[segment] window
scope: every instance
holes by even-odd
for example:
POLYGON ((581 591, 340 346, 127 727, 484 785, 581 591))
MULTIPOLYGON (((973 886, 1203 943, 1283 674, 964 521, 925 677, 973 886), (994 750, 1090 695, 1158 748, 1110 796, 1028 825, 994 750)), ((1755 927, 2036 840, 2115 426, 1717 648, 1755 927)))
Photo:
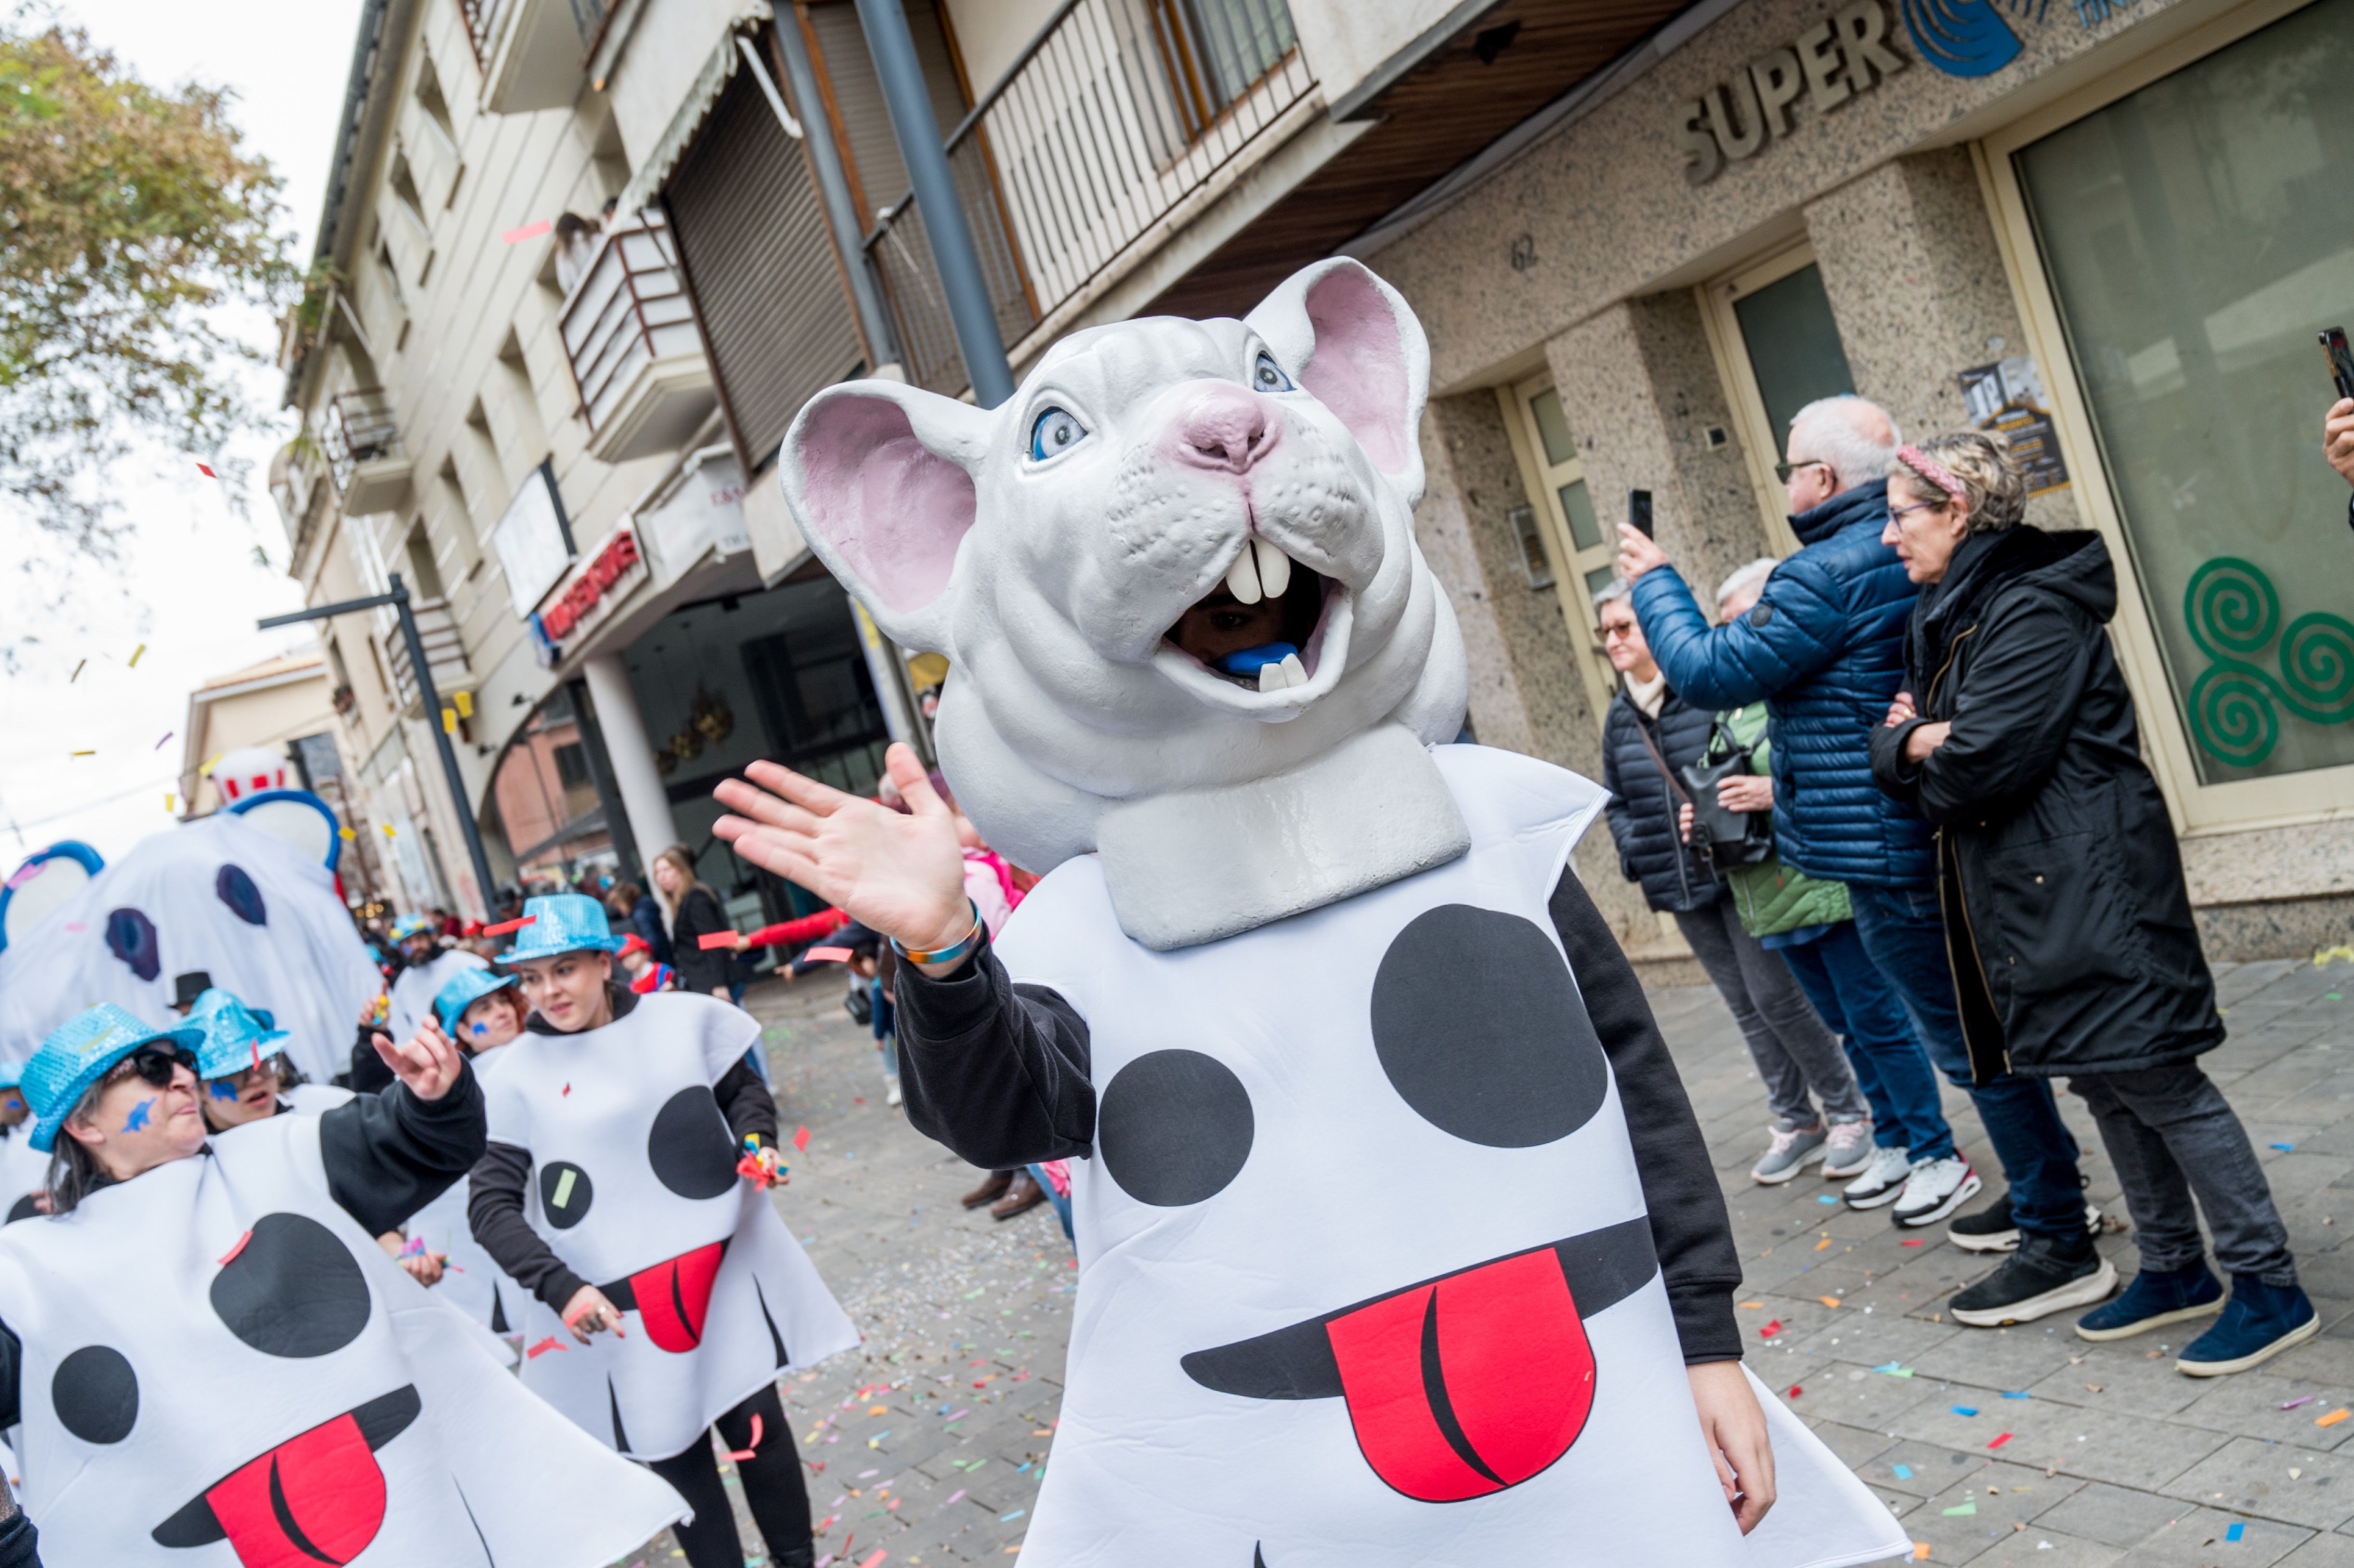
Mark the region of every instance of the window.
POLYGON ((2157 662, 2189 739, 2188 761, 2200 784, 2226 784, 2354 764, 2354 628, 2347 618, 2347 490, 2318 452, 2319 419, 2333 397, 2314 340, 2317 330, 2354 318, 2354 128, 2345 123, 2339 86, 2354 68, 2354 0, 2321 0, 2015 150, 2010 160, 2108 487, 2087 504, 2110 503, 2155 638, 2157 662))
MULTIPOLYGON (((1532 503, 1552 581, 1596 715, 1606 708, 1617 678, 1603 653, 1591 596, 1615 577, 1616 535, 1604 530, 1585 481, 1579 450, 1549 376, 1499 391, 1532 503)), ((1490 584, 1492 592, 1530 591, 1527 579, 1490 584)))
POLYGON ((1797 547, 1787 521, 1785 490, 1772 471, 1785 451, 1790 420, 1805 405, 1824 397, 1854 393, 1852 376, 1811 246, 1800 245, 1702 289, 1704 311, 1770 535, 1784 554, 1797 547))
POLYGON ((1276 66, 1297 43, 1286 0, 1153 0, 1154 21, 1163 35, 1162 45, 1192 101, 1193 134, 1276 66))
POLYGON ((440 600, 445 598, 442 577, 432 549, 430 536, 421 522, 412 527, 406 540, 404 551, 413 593, 419 599, 440 600))

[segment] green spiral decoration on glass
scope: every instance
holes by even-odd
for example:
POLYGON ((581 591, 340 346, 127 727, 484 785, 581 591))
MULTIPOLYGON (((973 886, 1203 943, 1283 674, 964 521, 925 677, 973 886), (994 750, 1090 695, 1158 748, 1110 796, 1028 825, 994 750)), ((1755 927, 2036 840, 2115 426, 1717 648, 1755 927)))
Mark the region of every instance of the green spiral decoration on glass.
POLYGON ((2279 598, 2265 574, 2250 561, 2219 556, 2198 568, 2186 588, 2184 609, 2187 628, 2197 645, 2215 662, 2193 683, 2188 697, 2189 721, 2197 742, 2210 754, 2232 767, 2255 767, 2268 758, 2278 741, 2281 709, 2315 724, 2336 724, 2354 719, 2354 622, 2322 611, 2300 616, 2278 638, 2278 677, 2247 659, 2262 654, 2280 629, 2279 598))

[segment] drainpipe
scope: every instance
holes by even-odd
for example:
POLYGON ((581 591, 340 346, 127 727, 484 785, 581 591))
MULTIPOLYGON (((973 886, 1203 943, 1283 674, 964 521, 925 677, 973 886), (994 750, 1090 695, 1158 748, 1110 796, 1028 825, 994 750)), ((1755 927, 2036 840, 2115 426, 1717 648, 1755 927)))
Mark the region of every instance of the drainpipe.
POLYGON ((901 0, 856 0, 857 12, 918 207, 975 397, 981 408, 994 408, 1013 396, 1014 383, 968 222, 958 196, 901 0))
POLYGON ((873 375, 904 381, 897 347, 873 266, 862 242, 866 226, 860 218, 822 104, 812 65, 796 17, 787 6, 777 16, 774 33, 793 101, 802 111, 803 139, 866 340, 876 361, 873 375))

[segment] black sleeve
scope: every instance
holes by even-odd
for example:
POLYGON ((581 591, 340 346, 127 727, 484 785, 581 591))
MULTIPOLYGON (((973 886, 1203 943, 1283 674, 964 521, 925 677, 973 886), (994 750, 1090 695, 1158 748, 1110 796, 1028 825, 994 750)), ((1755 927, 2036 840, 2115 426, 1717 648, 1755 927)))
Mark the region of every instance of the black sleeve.
POLYGON ((747 1136, 756 1137, 766 1146, 774 1147, 778 1140, 778 1113, 772 1095, 748 1061, 738 1060, 715 1086, 714 1093, 729 1127, 732 1139, 739 1146, 747 1136))
POLYGON ((528 1151, 513 1144, 490 1142, 471 1173, 468 1208, 469 1224, 475 1240, 509 1276, 559 1314, 582 1287, 589 1283, 569 1270, 530 1225, 524 1211, 524 1194, 533 1163, 528 1151))
POLYGON ((716 899, 699 888, 690 889, 681 902, 673 932, 673 963, 678 972, 681 990, 705 996, 732 982, 734 976, 734 955, 726 949, 700 950, 698 938, 728 928, 716 899))
POLYGON ((1091 1156, 1097 1103, 1089 1074, 1088 1028, 1058 993, 1044 986, 1013 985, 985 938, 973 958, 946 977, 933 980, 911 964, 898 969, 896 1028, 905 1101, 910 1125, 979 1167, 999 1171, 1054 1159, 1091 1156))
POLYGON ((1647 1204, 1655 1248, 1687 1363, 1741 1359, 1743 1351, 1732 1300, 1743 1277, 1723 1200, 1695 1115, 1632 967, 1574 872, 1564 872, 1548 908, 1574 970, 1587 1012, 1613 1068, 1647 1204))
POLYGON ((22 1343, 13 1330, 0 1323, 0 1429, 18 1425, 21 1420, 20 1384, 22 1360, 22 1343))
POLYGON ((0 1568, 40 1568, 36 1526, 19 1509, 10 1514, 5 1524, 0 1524, 0 1568))
POLYGON ((361 1096, 376 1095, 397 1083, 397 1076, 374 1048, 371 1036, 378 1032, 374 1025, 361 1025, 358 1030, 350 1055, 350 1065, 345 1083, 361 1096))
POLYGON ((486 1140, 485 1100, 470 1065, 462 1063, 459 1078, 439 1101, 424 1102, 399 1083, 376 1096, 364 1095, 320 1117, 322 1149, 331 1195, 373 1236, 396 1229, 468 1171, 481 1155, 486 1140))

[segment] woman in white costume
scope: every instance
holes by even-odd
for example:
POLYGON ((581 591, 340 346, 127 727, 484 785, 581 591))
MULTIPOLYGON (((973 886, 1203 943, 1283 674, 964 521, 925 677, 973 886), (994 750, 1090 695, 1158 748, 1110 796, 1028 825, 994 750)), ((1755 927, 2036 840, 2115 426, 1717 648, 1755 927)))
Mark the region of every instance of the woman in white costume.
POLYGON ((535 1012, 524 1037, 503 1050, 488 1082, 489 1148, 471 1176, 470 1215, 475 1238, 534 1298, 526 1312, 523 1383, 617 1451, 642 1458, 685 1496, 696 1520, 676 1531, 691 1568, 740 1568, 743 1553, 709 1441, 714 1425, 734 1457, 748 1506, 778 1568, 807 1568, 811 1561, 809 1507, 799 1457, 776 1390, 777 1376, 856 1345, 858 1336, 779 1218, 766 1191, 778 1179, 775 1103, 745 1058, 761 1038, 758 1021, 720 999, 682 992, 637 995, 612 981, 612 954, 620 945, 594 898, 566 895, 529 899, 515 947, 504 955, 535 1012))
POLYGON ((463 1171, 482 1146, 482 1097, 461 1057, 430 1041, 376 1044, 399 1082, 318 1116, 270 1116, 208 1139, 198 1102, 195 1027, 160 1031, 102 1003, 55 1030, 25 1068, 36 1146, 56 1150, 52 1214, 0 1231, 0 1421, 20 1423, 27 1508, 58 1563, 277 1567, 364 1561, 365 1568, 592 1567, 610 1561, 685 1511, 671 1488, 604 1453, 516 1386, 473 1329, 425 1297, 372 1240, 463 1171))
MULTIPOLYGON (((440 1275, 438 1289, 442 1298, 511 1343, 520 1335, 526 1296, 473 1237, 467 1213, 469 1182, 458 1181, 409 1219, 405 1228, 405 1264, 419 1258, 430 1259, 440 1275)), ((504 1054, 502 1049, 522 1035, 527 1013, 514 976, 482 967, 461 969, 445 983, 433 1001, 432 1023, 467 1056, 478 1079, 487 1086, 504 1054)))

